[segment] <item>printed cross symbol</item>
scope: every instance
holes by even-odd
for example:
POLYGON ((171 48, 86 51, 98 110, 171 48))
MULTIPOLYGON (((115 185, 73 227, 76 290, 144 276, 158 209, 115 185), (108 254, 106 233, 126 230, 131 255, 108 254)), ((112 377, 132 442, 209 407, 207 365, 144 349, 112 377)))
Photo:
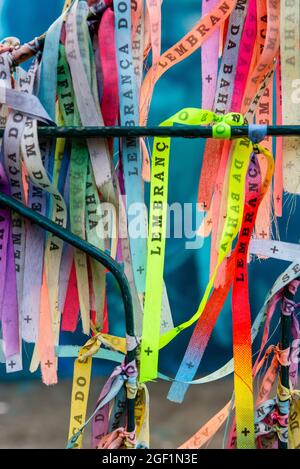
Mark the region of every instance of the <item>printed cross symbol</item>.
POLYGON ((13 368, 16 364, 16 361, 15 363, 12 359, 11 362, 7 365, 11 367, 12 370, 13 368))
POLYGON ((275 245, 272 249, 271 247, 270 249, 273 253, 274 254, 276 253, 274 252, 279 252, 279 251, 276 247, 275 245))
POLYGON ((290 161, 290 163, 289 161, 286 165, 286 168, 291 169, 294 165, 294 163, 290 161))
POLYGON ((281 199, 282 198, 278 195, 276 199, 278 203, 281 199))
POLYGON ((266 231, 265 233, 264 230, 260 233, 258 234, 264 239, 267 235, 266 231))
POLYGON ((247 435, 251 432, 245 427, 243 431, 240 433, 244 434, 245 437, 247 437, 247 435))
POLYGON ((210 218, 207 222, 208 225, 212 224, 212 220, 210 218))
POLYGON ((52 364, 54 363, 50 362, 49 358, 48 360, 45 364, 45 367, 46 365, 49 369, 51 365, 54 365, 52 364))
POLYGON ((187 367, 190 369, 194 367, 194 364, 192 362, 188 362, 190 363, 187 363, 187 367))
POLYGON ((168 322, 164 320, 161 325, 164 327, 166 327, 168 324, 168 322))
POLYGON ((26 318, 24 318, 24 321, 28 322, 27 323, 28 325, 31 320, 32 320, 31 316, 30 318, 28 314, 26 318))
POLYGON ((154 353, 153 352, 148 345, 148 348, 144 350, 145 352, 148 356, 149 358, 150 353, 154 353))
POLYGON ((206 78, 205 76, 205 80, 209 81, 208 82, 209 84, 211 80, 212 82, 212 78, 209 74, 206 78))
POLYGON ((142 273, 144 270, 145 269, 140 266, 137 270, 137 273, 138 271, 141 275, 142 273))

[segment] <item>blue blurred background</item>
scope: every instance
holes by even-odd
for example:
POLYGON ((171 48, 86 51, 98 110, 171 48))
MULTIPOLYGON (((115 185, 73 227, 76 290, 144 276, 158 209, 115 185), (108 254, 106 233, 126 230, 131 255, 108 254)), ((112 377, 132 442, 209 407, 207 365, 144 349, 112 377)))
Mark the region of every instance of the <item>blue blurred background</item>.
MULTIPOLYGON (((192 250, 185 250, 185 239, 169 239, 167 243, 165 270, 165 277, 175 324, 183 321, 196 311, 208 280, 209 264, 209 240, 206 240, 202 249, 192 250)), ((156 125, 183 107, 201 107, 201 63, 200 50, 170 70, 161 78, 156 86, 151 108, 149 124, 156 125)), ((22 43, 44 32, 61 11, 64 1, 18 0, 0 0, 1 13, 0 38, 10 35, 18 36, 22 43)), ((196 203, 198 185, 204 142, 197 140, 173 139, 170 165, 169 202, 196 203)), ((163 24, 162 47, 163 51, 179 40, 197 21, 201 15, 201 0, 164 0, 162 8, 163 24)), ((230 298, 219 319, 203 361, 199 374, 215 370, 231 357, 232 351, 230 298)), ((286 264, 276 261, 269 260, 252 262, 250 266, 250 296, 253 317, 257 314, 267 292, 286 264)), ((172 376, 176 372, 191 332, 191 328, 183 333, 161 353, 160 370, 172 376)), ((285 216, 279 223, 281 239, 298 242, 296 213, 293 214, 288 232, 286 226, 291 204, 291 197, 285 201, 285 216)), ((113 328, 115 333, 120 332, 122 313, 116 285, 109 280, 109 313, 115 318, 113 328)), ((62 360, 60 367, 60 376, 69 376, 72 371, 72 360, 62 360)), ((78 335, 74 338, 71 334, 64 334, 61 340, 65 343, 84 343, 84 338, 78 335)), ((26 371, 19 374, 7 376, 1 364, 1 379, 17 379, 30 377, 26 371)), ((109 365, 97 363, 96 373, 106 373, 109 365)), ((30 356, 30 347, 26 348, 30 356)))

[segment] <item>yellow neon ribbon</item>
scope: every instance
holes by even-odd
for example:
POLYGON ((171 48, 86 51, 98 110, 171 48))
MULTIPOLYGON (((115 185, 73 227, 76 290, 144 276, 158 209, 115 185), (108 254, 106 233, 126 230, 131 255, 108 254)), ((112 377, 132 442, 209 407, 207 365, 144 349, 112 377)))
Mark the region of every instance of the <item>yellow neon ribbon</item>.
MULTIPOLYGON (((228 215, 223 231, 218 262, 214 273, 210 280, 197 312, 187 321, 165 333, 159 339, 162 290, 164 262, 165 246, 168 181, 168 171, 171 137, 156 137, 154 141, 152 159, 148 247, 147 260, 146 289, 144 311, 143 329, 141 350, 140 383, 157 378, 159 349, 164 347, 182 330, 190 326, 199 318, 203 311, 214 283, 218 268, 229 251, 232 243, 239 230, 243 213, 244 189, 244 182, 251 151, 249 139, 239 139, 235 145, 235 149, 232 158, 229 193, 238 195, 239 200, 235 200, 234 196, 228 198, 228 215), (238 206, 238 214, 232 209, 232 205, 238 206)), ((175 123, 194 125, 205 125, 216 122, 224 123, 220 132, 228 136, 228 125, 242 125, 244 121, 240 114, 231 113, 223 117, 218 116, 212 112, 194 108, 185 108, 159 125, 164 126, 171 126, 175 123)))

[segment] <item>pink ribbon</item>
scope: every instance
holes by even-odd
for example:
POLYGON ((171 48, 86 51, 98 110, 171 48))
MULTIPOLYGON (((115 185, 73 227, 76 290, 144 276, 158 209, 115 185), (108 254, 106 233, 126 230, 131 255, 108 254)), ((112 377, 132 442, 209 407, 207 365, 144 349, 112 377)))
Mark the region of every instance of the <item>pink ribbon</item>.
MULTIPOLYGON (((4 348, 5 357, 8 358, 19 353, 20 346, 19 337, 19 321, 16 282, 16 275, 12 237, 11 224, 11 218, 9 210, 0 207, 0 233, 1 237, 0 242, 2 246, 1 250, 0 267, 0 310, 2 310, 2 318, 1 316, 4 348)), ((8 182, 3 166, 0 163, 0 190, 9 195, 10 193, 8 182)), ((12 360, 10 365, 12 369, 15 364, 12 360)))
MULTIPOLYGON (((92 435, 91 448, 98 448, 99 442, 107 435, 109 423, 109 401, 96 413, 92 421, 92 435)), ((96 405, 96 408, 102 400, 106 397, 113 387, 115 381, 118 376, 123 375, 125 380, 130 379, 136 379, 137 373, 136 366, 134 362, 130 362, 128 365, 122 364, 116 367, 102 389, 96 405)))
POLYGON ((114 24, 114 12, 108 7, 104 12, 99 26, 98 35, 99 48, 103 78, 103 92, 101 106, 101 110, 105 125, 110 126, 114 126, 118 116, 119 101, 118 86, 118 78, 115 41, 114 24))
POLYGON ((120 427, 102 438, 101 439, 96 449, 118 449, 123 448, 127 441, 129 446, 136 447, 136 436, 135 432, 127 432, 124 427, 120 427))

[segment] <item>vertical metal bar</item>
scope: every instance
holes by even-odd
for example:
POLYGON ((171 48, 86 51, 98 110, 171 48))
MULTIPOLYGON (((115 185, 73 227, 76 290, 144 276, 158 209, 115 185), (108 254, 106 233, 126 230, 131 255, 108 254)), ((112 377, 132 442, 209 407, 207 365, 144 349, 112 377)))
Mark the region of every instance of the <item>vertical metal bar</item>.
MULTIPOLYGON (((107 254, 55 223, 19 202, 15 199, 0 192, 0 205, 8 207, 42 228, 50 232, 74 247, 83 251, 88 255, 95 259, 103 265, 113 274, 119 285, 123 301, 125 313, 126 333, 130 336, 134 337, 134 322, 132 300, 129 284, 127 278, 116 261, 107 254)), ((134 399, 127 399, 127 430, 132 433, 135 428, 134 403, 134 399)), ((127 352, 125 359, 126 364, 136 359, 136 349, 127 352)))
MULTIPOLYGON (((291 337, 291 324, 292 318, 291 314, 287 314, 284 310, 284 298, 293 301, 294 295, 290 291, 287 286, 284 290, 284 296, 281 309, 281 330, 280 349, 285 350, 290 347, 291 337)), ((280 379, 283 386, 288 389, 290 388, 289 381, 289 365, 286 366, 282 365, 280 367, 280 379)), ((279 449, 288 449, 288 444, 279 440, 279 449)))

